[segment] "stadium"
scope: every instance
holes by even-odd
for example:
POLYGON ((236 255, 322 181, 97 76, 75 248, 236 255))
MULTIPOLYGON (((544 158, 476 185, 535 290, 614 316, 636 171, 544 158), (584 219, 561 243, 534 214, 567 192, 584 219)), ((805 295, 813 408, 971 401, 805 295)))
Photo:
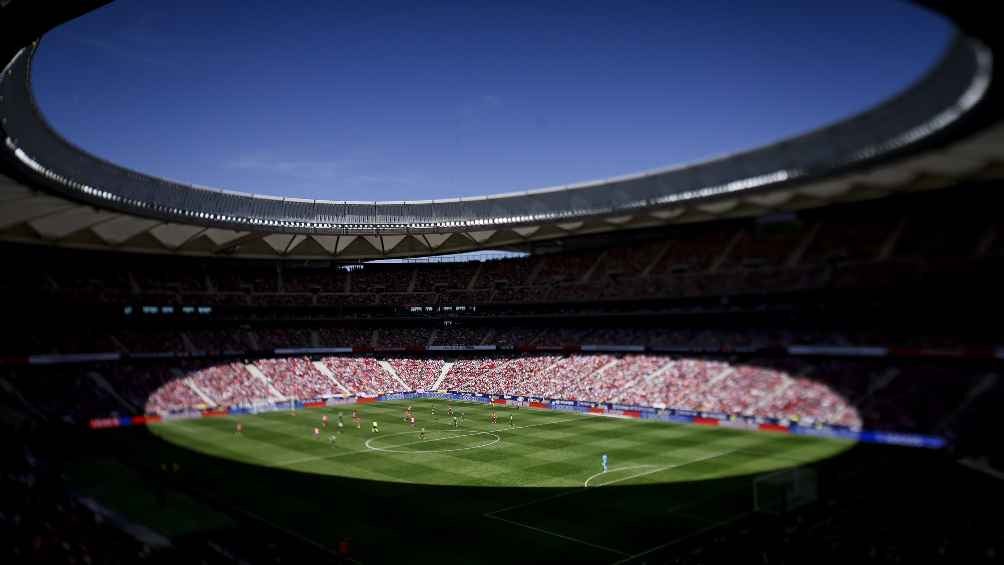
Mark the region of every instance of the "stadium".
POLYGON ((38 107, 31 71, 45 34, 107 3, 88 1, 43 6, 30 0, 0 0, 0 241, 5 267, 0 289, 6 321, 0 342, 0 413, 13 456, 3 458, 5 562, 379 563, 393 561, 654 563, 789 562, 997 562, 1003 550, 996 516, 1004 502, 1000 409, 1004 400, 1001 290, 1004 286, 1004 196, 1004 96, 1000 84, 1001 35, 988 13, 935 3, 915 7, 952 23, 954 36, 931 69, 894 96, 850 117, 767 145, 691 164, 542 189, 442 199, 362 202, 280 197, 206 188, 139 172, 91 154, 61 135, 38 107))

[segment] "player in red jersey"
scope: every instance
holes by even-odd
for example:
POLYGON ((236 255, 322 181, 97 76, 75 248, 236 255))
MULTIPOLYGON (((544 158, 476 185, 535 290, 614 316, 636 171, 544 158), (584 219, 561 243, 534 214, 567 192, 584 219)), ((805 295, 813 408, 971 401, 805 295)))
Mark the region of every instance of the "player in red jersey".
POLYGON ((353 409, 352 414, 352 419, 358 429, 361 429, 361 420, 356 409, 353 409))

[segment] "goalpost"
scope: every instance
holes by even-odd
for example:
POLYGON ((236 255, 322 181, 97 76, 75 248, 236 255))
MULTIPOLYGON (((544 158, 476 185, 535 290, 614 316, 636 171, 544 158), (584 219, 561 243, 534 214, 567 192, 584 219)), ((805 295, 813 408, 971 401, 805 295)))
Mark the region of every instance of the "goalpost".
POLYGON ((815 501, 818 497, 818 475, 814 469, 806 467, 789 468, 753 478, 753 484, 754 510, 758 512, 779 515, 815 501))

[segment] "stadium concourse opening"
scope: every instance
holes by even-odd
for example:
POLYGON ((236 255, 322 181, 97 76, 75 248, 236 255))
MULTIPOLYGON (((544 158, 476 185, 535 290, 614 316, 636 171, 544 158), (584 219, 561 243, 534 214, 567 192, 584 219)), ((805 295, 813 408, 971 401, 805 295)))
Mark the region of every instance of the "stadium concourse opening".
POLYGON ((774 431, 788 431, 787 422, 861 430, 861 419, 855 407, 826 384, 789 374, 783 367, 663 355, 547 354, 510 356, 480 355, 450 359, 427 357, 377 359, 370 356, 326 356, 313 361, 302 357, 261 359, 250 362, 212 362, 190 370, 151 393, 145 413, 161 417, 150 429, 170 442, 217 457, 302 472, 414 484, 540 487, 591 487, 703 480, 765 472, 828 458, 849 448, 854 440, 737 430, 783 422, 774 431), (705 415, 689 419, 695 426, 669 425, 686 413, 705 415), (601 454, 610 460, 600 468, 601 454))

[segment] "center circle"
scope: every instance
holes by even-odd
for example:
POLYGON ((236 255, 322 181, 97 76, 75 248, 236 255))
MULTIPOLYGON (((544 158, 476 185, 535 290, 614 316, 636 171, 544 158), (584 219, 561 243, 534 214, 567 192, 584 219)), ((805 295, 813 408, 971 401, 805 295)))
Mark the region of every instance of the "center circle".
POLYGON ((501 438, 497 433, 489 431, 470 431, 458 430, 454 432, 432 432, 428 434, 426 439, 418 439, 418 432, 410 431, 391 434, 370 438, 364 444, 366 448, 376 451, 394 453, 445 453, 469 450, 487 447, 499 442, 501 438), (455 440, 466 441, 462 438, 473 438, 473 442, 479 442, 472 445, 466 445, 458 447, 448 447, 437 449, 425 449, 425 447, 434 446, 439 442, 451 442, 455 440), (381 440, 406 435, 416 439, 385 447, 374 445, 381 440), (407 448, 416 445, 415 449, 407 448))

